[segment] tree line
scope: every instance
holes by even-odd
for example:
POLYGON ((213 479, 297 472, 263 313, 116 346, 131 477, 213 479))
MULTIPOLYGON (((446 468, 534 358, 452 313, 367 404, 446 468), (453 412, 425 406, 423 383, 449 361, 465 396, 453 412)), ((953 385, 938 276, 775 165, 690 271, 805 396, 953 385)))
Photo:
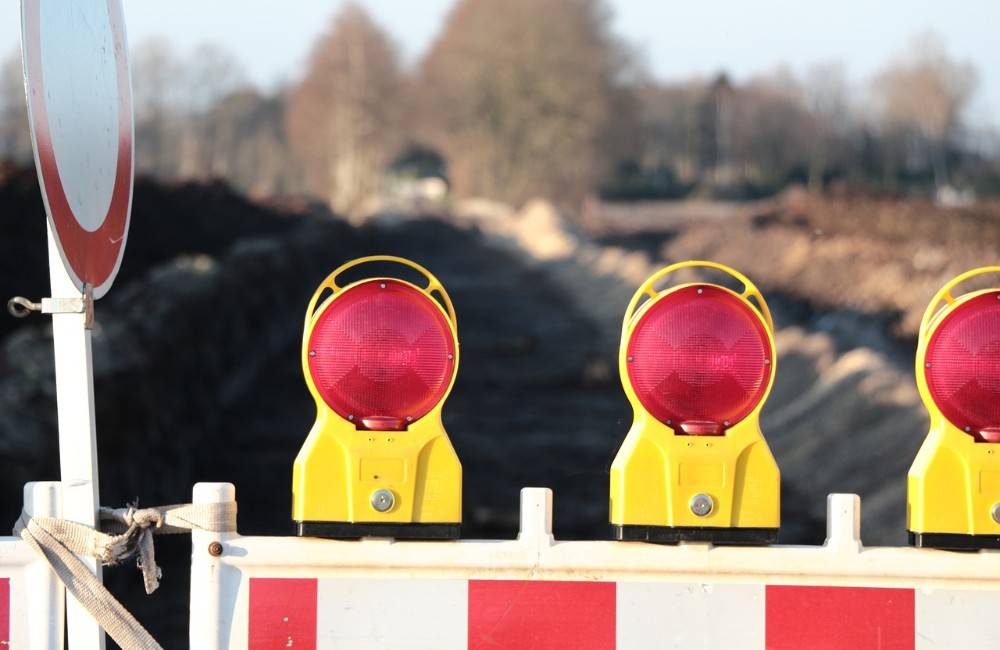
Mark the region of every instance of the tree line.
MULTIPOLYGON (((838 63, 818 65, 797 76, 785 67, 739 82, 720 72, 716 77, 666 81, 653 78, 634 49, 611 31, 609 10, 602 0, 457 0, 436 39, 416 65, 404 65, 398 46, 359 4, 349 4, 336 14, 313 46, 304 76, 291 84, 266 92, 252 86, 237 59, 216 45, 204 45, 188 57, 179 57, 163 39, 136 43, 132 53, 138 171, 168 180, 222 178, 251 195, 310 194, 343 213, 358 214, 393 182, 436 174, 446 179, 454 196, 484 196, 517 204, 538 195, 572 207, 594 194, 619 200, 692 196, 744 198, 769 195, 797 182, 819 191, 841 186, 867 192, 926 193, 948 186, 990 194, 1000 193, 1000 136, 967 123, 966 111, 978 85, 975 67, 952 57, 933 35, 921 36, 864 85, 852 82, 838 63)), ((0 159, 31 160, 16 53, 0 64, 0 159)))

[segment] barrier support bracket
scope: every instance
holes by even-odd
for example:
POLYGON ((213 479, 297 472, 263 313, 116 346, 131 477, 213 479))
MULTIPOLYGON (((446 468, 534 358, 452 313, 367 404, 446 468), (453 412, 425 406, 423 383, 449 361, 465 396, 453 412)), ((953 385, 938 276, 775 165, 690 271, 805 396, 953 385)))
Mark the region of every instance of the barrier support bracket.
POLYGON ((540 548, 551 547, 554 543, 554 538, 552 532, 553 494, 550 488, 525 487, 520 491, 520 525, 517 541, 540 548))
POLYGON ((860 513, 861 506, 860 497, 854 494, 829 494, 827 498, 827 536, 823 547, 841 553, 860 553, 863 549, 860 533, 861 518, 860 513))

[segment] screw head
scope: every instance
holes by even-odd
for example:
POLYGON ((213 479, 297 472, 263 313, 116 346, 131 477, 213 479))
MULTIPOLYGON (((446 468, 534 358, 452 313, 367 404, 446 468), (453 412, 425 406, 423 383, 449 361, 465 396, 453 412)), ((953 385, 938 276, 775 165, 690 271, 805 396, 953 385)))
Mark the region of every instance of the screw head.
POLYGON ((693 514, 697 516, 702 517, 709 515, 714 510, 714 500, 707 494, 700 493, 693 496, 689 503, 690 508, 693 514))
POLYGON ((374 510, 381 513, 388 512, 393 507, 395 499, 393 494, 390 490, 384 489, 378 489, 373 492, 370 499, 371 504, 374 510))
POLYGON ((703 294, 703 290, 702 288, 698 288, 696 293, 700 295, 703 294))
POLYGON ((224 549, 222 544, 218 541, 214 541, 209 544, 208 549, 209 554, 214 557, 218 557, 222 555, 224 549))
POLYGON ((311 350, 308 352, 308 356, 311 357, 315 357, 316 355, 317 354, 315 350, 311 350))
POLYGON ((379 286, 381 289, 385 289, 386 288, 386 284, 384 283, 380 283, 379 286))
POLYGON ((999 503, 994 504, 991 510, 991 516, 995 522, 1000 523, 1000 501, 999 503))

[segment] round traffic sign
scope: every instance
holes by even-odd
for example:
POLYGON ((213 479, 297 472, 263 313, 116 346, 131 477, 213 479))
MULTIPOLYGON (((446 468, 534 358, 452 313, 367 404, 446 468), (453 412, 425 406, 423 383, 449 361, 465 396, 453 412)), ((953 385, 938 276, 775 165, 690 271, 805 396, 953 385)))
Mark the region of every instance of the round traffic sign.
POLYGON ((26 90, 36 166, 45 206, 64 265, 78 289, 91 288, 96 299, 107 293, 119 268, 128 230, 133 184, 133 113, 127 45, 121 0, 22 0, 22 46, 26 90))

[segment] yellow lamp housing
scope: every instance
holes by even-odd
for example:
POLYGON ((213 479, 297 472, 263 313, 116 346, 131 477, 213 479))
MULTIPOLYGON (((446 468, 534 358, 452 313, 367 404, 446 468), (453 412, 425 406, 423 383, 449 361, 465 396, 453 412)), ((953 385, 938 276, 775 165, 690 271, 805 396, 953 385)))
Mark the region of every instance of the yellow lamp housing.
POLYGON ((772 317, 761 294, 745 275, 714 262, 690 261, 668 266, 649 277, 633 295, 624 317, 618 364, 623 385, 634 412, 633 424, 612 465, 610 475, 610 520, 618 540, 669 543, 692 541, 737 544, 775 543, 780 522, 780 473, 759 427, 759 414, 772 385, 776 363, 772 317), (687 283, 659 290, 654 287, 669 275, 692 266, 720 271, 742 283, 741 294, 716 284, 687 283))
POLYGON ((938 291, 925 311, 919 330, 915 369, 917 387, 930 416, 930 429, 907 475, 907 525, 910 543, 916 546, 955 549, 1000 549, 1000 288, 969 291, 956 297, 954 291, 957 285, 984 274, 1000 274, 1000 265, 971 270, 954 278, 938 291))
POLYGON ((370 256, 344 264, 325 279, 313 295, 306 312, 301 354, 304 377, 317 406, 317 418, 293 466, 293 516, 299 535, 344 538, 371 536, 428 539, 453 539, 459 536, 462 500, 462 467, 442 424, 441 409, 455 381, 459 358, 455 310, 441 283, 425 268, 406 259, 389 256, 370 256), (375 262, 400 264, 421 274, 427 282, 423 287, 395 277, 370 277, 339 287, 338 280, 346 271, 375 262))

